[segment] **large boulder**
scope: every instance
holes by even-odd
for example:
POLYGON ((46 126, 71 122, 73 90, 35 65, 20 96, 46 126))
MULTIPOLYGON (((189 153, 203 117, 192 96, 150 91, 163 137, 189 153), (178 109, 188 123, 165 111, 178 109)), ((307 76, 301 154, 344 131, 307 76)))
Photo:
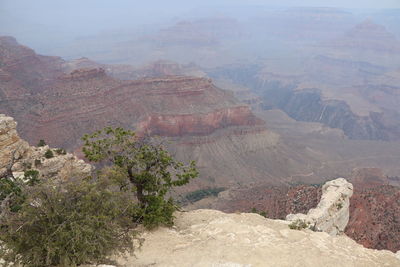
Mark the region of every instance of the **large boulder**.
POLYGON ((343 233, 349 221, 349 214, 350 198, 353 193, 353 185, 345 180, 344 178, 340 178, 327 182, 322 188, 322 194, 321 199, 316 208, 312 209, 311 208, 307 214, 289 214, 285 219, 294 223, 299 222, 305 222, 311 228, 318 231, 323 231, 328 233, 331 235, 338 235, 343 233))

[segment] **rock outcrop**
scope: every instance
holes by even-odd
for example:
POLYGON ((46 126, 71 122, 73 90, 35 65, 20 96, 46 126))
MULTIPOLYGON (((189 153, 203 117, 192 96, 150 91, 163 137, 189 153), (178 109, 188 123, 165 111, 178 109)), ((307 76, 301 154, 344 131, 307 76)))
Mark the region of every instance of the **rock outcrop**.
POLYGON ((343 178, 339 178, 335 180, 327 182, 322 188, 322 194, 321 199, 316 208, 312 209, 311 208, 307 214, 290 214, 285 218, 288 220, 294 222, 298 220, 304 221, 317 230, 323 231, 328 233, 331 235, 337 235, 343 233, 349 220, 349 214, 350 198, 353 194, 353 185, 349 183, 343 178))
MULTIPOLYGON (((353 184, 354 190, 353 194, 350 200, 350 205, 349 209, 350 213, 349 221, 345 229, 344 233, 358 243, 368 248, 389 250, 393 252, 400 250, 400 187, 389 184, 392 180, 385 175, 381 169, 373 168, 360 168, 353 170, 352 175, 347 179, 353 184)), ((316 208, 321 199, 322 191, 322 186, 316 185, 307 185, 281 186, 260 185, 237 188, 230 189, 218 195, 218 198, 210 199, 205 199, 192 204, 188 208, 192 209, 201 208, 210 208, 220 210, 224 212, 248 212, 253 208, 267 213, 268 218, 275 219, 284 219, 289 214, 301 213, 306 214, 311 209, 316 208)))
POLYGON ((66 179, 72 175, 89 175, 92 169, 91 165, 87 164, 82 160, 77 159, 74 155, 67 153, 63 150, 53 149, 46 145, 41 147, 30 146, 26 141, 20 139, 16 130, 17 124, 13 118, 0 114, 0 173, 3 175, 8 175, 12 173, 14 177, 23 175, 25 171, 30 169, 39 171, 40 177, 62 179, 66 179), (45 156, 46 152, 50 150, 54 156, 50 158, 45 156))
POLYGON ((239 106, 230 108, 218 110, 205 114, 186 114, 168 115, 156 114, 148 116, 144 121, 139 124, 140 132, 146 133, 151 135, 170 136, 197 135, 208 135, 219 129, 231 126, 249 126, 262 125, 263 121, 255 116, 253 114, 248 106, 239 106))
POLYGON ((119 266, 255 266, 347 266, 351 267, 382 266, 399 266, 400 260, 396 258, 395 254, 388 251, 377 251, 364 248, 346 236, 333 237, 323 232, 319 232, 290 230, 287 222, 267 219, 256 214, 227 214, 213 210, 197 210, 189 212, 177 213, 174 228, 162 228, 143 234, 144 242, 141 248, 136 251, 134 256, 117 259, 119 266))

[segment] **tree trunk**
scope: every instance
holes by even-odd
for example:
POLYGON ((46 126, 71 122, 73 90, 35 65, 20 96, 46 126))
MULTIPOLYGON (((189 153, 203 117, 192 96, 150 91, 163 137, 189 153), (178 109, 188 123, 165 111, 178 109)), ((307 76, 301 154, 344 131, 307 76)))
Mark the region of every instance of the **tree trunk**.
POLYGON ((134 176, 131 168, 128 168, 128 173, 129 179, 133 185, 135 185, 137 193, 137 198, 141 208, 144 208, 146 203, 145 200, 145 198, 143 192, 144 189, 142 184, 137 182, 134 176))

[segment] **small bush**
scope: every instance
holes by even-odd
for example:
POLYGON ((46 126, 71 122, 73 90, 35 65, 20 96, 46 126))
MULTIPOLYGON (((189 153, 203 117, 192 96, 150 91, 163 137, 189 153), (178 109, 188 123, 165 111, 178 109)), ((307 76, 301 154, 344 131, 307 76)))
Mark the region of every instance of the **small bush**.
POLYGON ((28 170, 24 172, 24 177, 26 181, 29 186, 33 186, 38 183, 39 183, 39 172, 36 170, 28 170))
POLYGON ((309 227, 309 224, 304 221, 300 219, 295 220, 297 221, 293 221, 290 225, 289 223, 289 228, 295 230, 300 230, 305 229, 309 227))
POLYGON ((267 218, 268 214, 266 211, 262 211, 258 210, 257 209, 253 207, 251 210, 251 213, 255 213, 260 215, 266 218, 267 218))
POLYGON ((211 196, 218 196, 219 193, 225 190, 225 188, 220 187, 218 188, 210 188, 197 190, 189 193, 184 197, 183 202, 192 202, 190 203, 196 202, 204 198, 211 196))
POLYGON ((49 149, 45 152, 44 157, 48 159, 55 157, 54 156, 54 154, 52 150, 49 149))
POLYGON ((339 210, 343 208, 343 203, 340 202, 336 204, 337 209, 339 210))
POLYGON ((42 139, 40 139, 37 145, 39 147, 41 147, 46 146, 46 142, 42 139))
POLYGON ((9 263, 13 262, 25 266, 37 267, 42 266, 76 266, 82 264, 90 264, 104 263, 109 255, 116 252, 125 252, 132 248, 134 236, 132 230, 135 226, 131 219, 136 212, 129 195, 111 190, 110 183, 106 180, 98 181, 86 180, 70 181, 63 184, 42 183, 31 187, 23 187, 23 192, 25 199, 18 212, 11 212, 0 225, 0 240, 5 248, 0 252, 0 256, 9 263))
POLYGON ((66 155, 66 150, 61 148, 59 148, 54 151, 59 155, 66 155))

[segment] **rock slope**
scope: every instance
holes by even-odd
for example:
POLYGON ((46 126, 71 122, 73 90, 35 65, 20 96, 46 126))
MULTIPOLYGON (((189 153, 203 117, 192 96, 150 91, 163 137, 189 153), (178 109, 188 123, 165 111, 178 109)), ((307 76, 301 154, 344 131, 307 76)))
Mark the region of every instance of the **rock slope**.
POLYGON ((17 124, 13 118, 0 114, 0 174, 3 176, 13 174, 14 177, 23 175, 24 171, 32 169, 39 171, 40 177, 63 179, 66 179, 72 175, 89 175, 93 167, 83 161, 78 159, 73 155, 60 150, 50 148, 46 145, 41 147, 30 146, 26 141, 20 139, 16 130, 17 124), (45 158, 45 153, 49 150, 53 151, 54 157, 51 158, 45 158))
POLYGON ((353 267, 380 266, 400 266, 400 260, 396 258, 395 254, 388 251, 377 251, 364 248, 345 236, 333 237, 323 232, 313 232, 309 230, 300 231, 288 229, 288 222, 266 219, 256 214, 227 214, 213 210, 197 210, 189 212, 177 213, 175 226, 171 229, 163 228, 147 233, 142 236, 145 240, 142 248, 136 251, 134 256, 118 260, 119 265, 124 266, 251 266, 345 266, 353 267))

